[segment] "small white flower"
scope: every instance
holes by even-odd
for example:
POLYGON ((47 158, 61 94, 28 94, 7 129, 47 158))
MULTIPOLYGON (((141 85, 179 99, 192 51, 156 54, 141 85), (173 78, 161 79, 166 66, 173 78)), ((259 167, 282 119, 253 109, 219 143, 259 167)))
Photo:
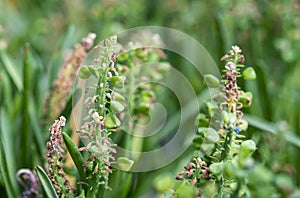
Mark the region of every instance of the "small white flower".
POLYGON ((91 115, 92 117, 96 122, 99 122, 104 118, 97 113, 99 112, 95 112, 91 115))

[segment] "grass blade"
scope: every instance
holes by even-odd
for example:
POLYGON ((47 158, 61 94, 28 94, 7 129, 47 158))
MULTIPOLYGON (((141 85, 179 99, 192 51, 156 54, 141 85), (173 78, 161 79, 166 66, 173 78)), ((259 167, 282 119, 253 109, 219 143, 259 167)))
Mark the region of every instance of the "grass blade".
POLYGON ((83 158, 80 152, 79 152, 77 147, 67 133, 63 132, 62 135, 67 148, 74 162, 79 174, 81 180, 84 181, 85 179, 85 174, 83 168, 84 163, 85 163, 83 158))
POLYGON ((22 91, 23 89, 22 79, 20 75, 17 71, 16 67, 14 65, 11 61, 10 59, 4 51, 0 48, 0 63, 2 64, 6 71, 9 75, 11 79, 14 83, 18 90, 18 91, 22 91))
POLYGON ((2 109, 0 111, 0 139, 1 137, 0 146, 1 158, 0 165, 0 169, 5 178, 4 179, 4 180, 6 184, 6 189, 9 196, 10 197, 17 197, 19 190, 16 180, 16 161, 14 158, 15 154, 13 144, 14 146, 14 136, 12 135, 11 124, 8 119, 6 112, 2 109))
POLYGON ((44 190, 48 198, 58 198, 58 196, 50 180, 45 171, 44 171, 42 167, 38 166, 35 169, 37 175, 44 190))
POLYGON ((21 166, 28 167, 30 167, 31 159, 30 151, 30 147, 28 147, 31 137, 31 133, 29 129, 29 128, 30 123, 28 110, 29 108, 30 85, 30 80, 31 82, 30 76, 31 78, 30 71, 31 65, 30 58, 30 54, 29 47, 27 44, 24 49, 24 53, 23 70, 23 80, 24 88, 23 95, 22 116, 22 126, 21 141, 21 145, 22 150, 20 150, 20 158, 21 166))
MULTIPOLYGON (((245 115, 245 119, 247 120, 249 124, 259 129, 276 135, 280 131, 276 125, 260 118, 253 116, 245 115)), ((283 134, 282 134, 286 141, 290 142, 291 143, 300 148, 300 138, 295 135, 293 135, 294 133, 290 131, 288 131, 283 134)))
POLYGON ((10 179, 8 167, 6 161, 7 163, 6 154, 5 156, 6 150, 2 142, 2 138, 0 136, 0 160, 1 158, 0 165, 0 170, 3 181, 5 188, 7 194, 9 198, 13 198, 17 196, 16 195, 12 184, 10 179))

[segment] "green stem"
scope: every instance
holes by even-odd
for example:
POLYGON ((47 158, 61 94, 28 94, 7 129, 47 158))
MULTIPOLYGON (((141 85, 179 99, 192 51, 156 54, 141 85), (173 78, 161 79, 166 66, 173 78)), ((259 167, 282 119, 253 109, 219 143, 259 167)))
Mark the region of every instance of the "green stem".
POLYGON ((220 161, 227 160, 230 150, 232 141, 232 133, 233 133, 232 129, 227 132, 223 146, 223 149, 221 155, 220 161))

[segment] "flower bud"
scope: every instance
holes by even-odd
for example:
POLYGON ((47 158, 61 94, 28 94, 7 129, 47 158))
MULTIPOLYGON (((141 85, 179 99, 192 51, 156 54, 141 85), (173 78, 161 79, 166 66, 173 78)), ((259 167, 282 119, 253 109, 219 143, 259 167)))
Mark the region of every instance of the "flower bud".
POLYGON ((247 70, 246 68, 242 74, 244 79, 247 80, 252 80, 256 79, 256 74, 254 69, 252 68, 254 67, 248 67, 247 70))

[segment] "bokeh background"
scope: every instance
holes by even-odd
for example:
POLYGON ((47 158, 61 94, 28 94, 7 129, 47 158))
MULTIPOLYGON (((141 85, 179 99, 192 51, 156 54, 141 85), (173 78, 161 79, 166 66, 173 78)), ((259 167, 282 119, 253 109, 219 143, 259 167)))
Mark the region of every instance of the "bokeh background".
MULTIPOLYGON (((222 64, 219 60, 235 43, 241 47, 246 58, 246 64, 252 66, 256 71, 258 77, 255 81, 242 84, 245 89, 252 91, 254 98, 253 105, 246 113, 249 119, 250 127, 246 135, 258 143, 258 150, 254 156, 275 172, 288 174, 294 186, 299 186, 300 182, 300 139, 300 36, 300 0, 276 0, 272 1, 262 0, 242 0, 238 1, 224 0, 201 1, 195 0, 140 0, 75 0, 71 1, 63 0, 0 0, 0 119, 1 145, 0 194, 4 198, 10 190, 16 195, 21 191, 15 180, 15 173, 18 168, 25 167, 32 168, 38 164, 43 164, 44 145, 47 140, 50 120, 42 125, 45 94, 56 77, 65 55, 77 43, 90 32, 95 32, 97 36, 96 43, 117 32, 135 27, 151 25, 169 27, 183 32, 193 37, 206 48, 221 69, 222 64), (30 89, 24 91, 20 88, 24 78, 24 47, 26 43, 30 45, 31 53, 30 89), (30 149, 30 160, 22 156, 25 147, 30 149), (31 142, 23 143, 24 134, 33 138, 31 142), (28 115, 23 109, 32 109, 28 115)), ((173 174, 182 158, 161 170, 133 175, 144 182, 136 182, 131 191, 137 197, 150 193, 156 187, 153 182, 158 175, 165 174, 173 174)), ((201 86, 202 81, 185 61, 179 59, 174 55, 170 54, 168 61, 179 65, 178 69, 186 75, 199 94, 206 88, 201 86)))

